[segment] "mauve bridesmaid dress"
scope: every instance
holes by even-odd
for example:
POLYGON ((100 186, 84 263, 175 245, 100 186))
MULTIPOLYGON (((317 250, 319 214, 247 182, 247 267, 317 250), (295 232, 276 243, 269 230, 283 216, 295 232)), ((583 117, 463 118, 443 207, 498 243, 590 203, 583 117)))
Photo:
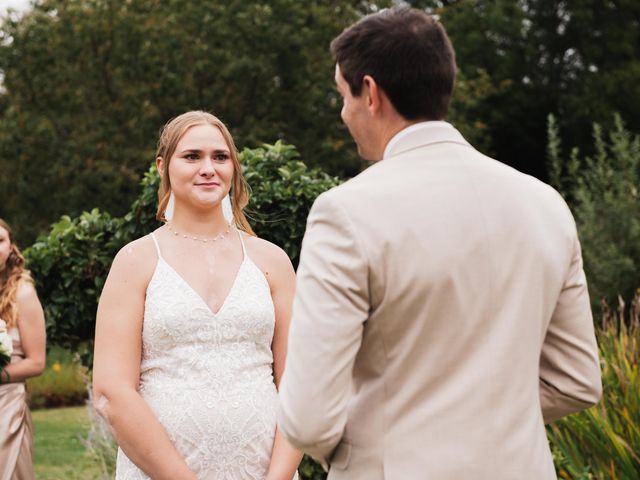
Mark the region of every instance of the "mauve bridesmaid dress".
MULTIPOLYGON (((15 383, 0 384, 0 480, 34 480, 32 457, 33 444, 31 415, 26 402, 26 391, 24 381, 15 383)), ((14 327, 8 330, 13 339, 13 346, 12 363, 21 360, 24 356, 20 340, 18 329, 14 327)))

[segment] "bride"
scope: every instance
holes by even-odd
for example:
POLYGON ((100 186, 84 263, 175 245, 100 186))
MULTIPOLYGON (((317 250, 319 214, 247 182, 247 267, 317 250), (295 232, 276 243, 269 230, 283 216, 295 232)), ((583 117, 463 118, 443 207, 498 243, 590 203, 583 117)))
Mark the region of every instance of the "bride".
POLYGON ((174 118, 162 129, 155 161, 161 176, 158 217, 166 223, 154 232, 128 244, 116 255, 100 298, 97 316, 93 378, 94 404, 110 426, 119 445, 116 479, 259 479, 293 479, 302 454, 286 443, 276 427, 277 388, 284 367, 295 276, 290 260, 280 248, 255 236, 242 211, 248 201, 248 192, 231 134, 220 120, 207 112, 191 111, 174 118), (231 190, 233 220, 228 222, 223 213, 223 200, 231 190), (165 216, 170 198, 174 212, 165 216))

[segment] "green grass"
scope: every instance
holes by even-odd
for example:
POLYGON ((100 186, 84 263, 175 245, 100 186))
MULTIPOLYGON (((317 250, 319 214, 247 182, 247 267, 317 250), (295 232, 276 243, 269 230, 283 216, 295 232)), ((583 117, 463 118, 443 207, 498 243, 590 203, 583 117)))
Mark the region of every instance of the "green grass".
POLYGON ((35 444, 34 459, 35 477, 39 480, 88 480, 101 478, 99 469, 86 452, 82 439, 86 437, 89 426, 86 407, 74 407, 39 410, 32 412, 35 444))

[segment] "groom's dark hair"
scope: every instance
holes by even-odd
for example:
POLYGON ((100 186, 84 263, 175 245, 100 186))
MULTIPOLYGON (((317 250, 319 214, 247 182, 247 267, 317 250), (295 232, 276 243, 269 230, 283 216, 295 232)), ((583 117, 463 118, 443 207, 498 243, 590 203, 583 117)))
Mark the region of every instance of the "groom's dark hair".
POLYGON ((331 51, 335 57, 341 73, 348 84, 352 95, 357 96, 361 94, 364 75, 370 75, 384 91, 399 114, 409 120, 440 120, 446 117, 454 85, 456 68, 454 50, 443 26, 433 17, 421 11, 407 7, 396 7, 366 16, 340 34, 331 44, 331 51))

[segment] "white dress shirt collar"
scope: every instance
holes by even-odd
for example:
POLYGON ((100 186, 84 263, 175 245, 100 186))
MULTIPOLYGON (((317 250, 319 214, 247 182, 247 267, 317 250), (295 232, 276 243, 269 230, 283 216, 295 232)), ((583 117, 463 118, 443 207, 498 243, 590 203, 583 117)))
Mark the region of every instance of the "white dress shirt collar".
POLYGON ((383 159, 387 158, 392 150, 393 146, 400 140, 407 135, 415 131, 437 127, 441 128, 446 127, 456 130, 450 123, 443 121, 425 121, 423 122, 415 123, 403 129, 393 136, 387 144, 384 151, 383 155, 383 159))

